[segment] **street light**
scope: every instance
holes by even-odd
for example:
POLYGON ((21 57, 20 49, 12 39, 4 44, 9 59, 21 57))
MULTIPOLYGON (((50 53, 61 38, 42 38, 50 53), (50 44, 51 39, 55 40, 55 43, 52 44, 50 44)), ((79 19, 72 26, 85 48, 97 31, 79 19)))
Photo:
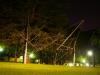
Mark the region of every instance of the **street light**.
POLYGON ((88 51, 87 54, 88 56, 92 56, 93 54, 93 52, 92 51, 88 51))
POLYGON ((3 50, 2 46, 1 48, 0 46, 0 52, 4 51, 3 50))
POLYGON ((35 54, 32 53, 28 56, 31 58, 35 58, 35 54))
POLYGON ((93 56, 93 67, 95 67, 95 56, 94 51, 91 51, 91 50, 87 52, 88 57, 89 56, 93 56))

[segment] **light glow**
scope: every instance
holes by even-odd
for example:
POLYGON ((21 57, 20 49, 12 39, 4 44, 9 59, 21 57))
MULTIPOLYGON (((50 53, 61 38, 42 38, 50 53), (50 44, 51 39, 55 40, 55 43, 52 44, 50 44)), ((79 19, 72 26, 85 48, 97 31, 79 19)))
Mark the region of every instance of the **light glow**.
POLYGON ((35 62, 38 63, 39 63, 39 59, 36 59, 35 62))
POLYGON ((72 63, 68 63, 68 67, 69 66, 71 67, 75 65, 72 63))
POLYGON ((4 51, 3 50, 2 46, 1 48, 0 46, 0 52, 4 51))
POLYGON ((86 59, 82 59, 82 63, 86 63, 86 59))
POLYGON ((23 56, 21 56, 18 58, 22 60, 23 58, 23 56))
POLYGON ((76 63, 76 66, 79 66, 79 63, 76 63))
POLYGON ((88 56, 92 56, 93 54, 93 52, 91 51, 89 51, 87 52, 88 56))
POLYGON ((32 52, 29 56, 31 58, 35 58, 35 56, 32 52))
POLYGON ((90 66, 89 63, 86 63, 85 66, 88 67, 90 66))

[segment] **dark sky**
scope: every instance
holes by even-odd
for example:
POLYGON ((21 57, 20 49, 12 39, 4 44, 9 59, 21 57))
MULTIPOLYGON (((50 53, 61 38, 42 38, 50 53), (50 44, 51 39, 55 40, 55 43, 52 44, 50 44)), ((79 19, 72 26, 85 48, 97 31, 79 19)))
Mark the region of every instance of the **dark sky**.
POLYGON ((85 21, 84 25, 81 26, 82 30, 89 30, 94 29, 98 27, 100 27, 100 21, 99 23, 100 19, 100 5, 98 1, 96 0, 85 0, 87 1, 83 0, 74 0, 71 2, 72 6, 71 4, 71 9, 69 10, 70 18, 72 21, 73 22, 74 22, 80 19, 84 19, 85 21))
MULTIPOLYGON (((98 1, 96 0, 35 0, 33 0, 38 2, 39 1, 42 3, 43 2, 45 3, 43 4, 44 6, 50 8, 47 6, 51 6, 52 9, 55 8, 56 5, 61 5, 63 9, 59 9, 62 10, 60 11, 65 13, 69 16, 70 22, 71 24, 72 22, 72 24, 76 22, 82 20, 80 19, 84 19, 85 21, 85 22, 81 27, 80 26, 81 30, 85 30, 85 31, 93 29, 100 27, 100 21, 99 23, 100 19, 100 5, 98 1)), ((23 5, 22 5, 24 1, 28 2, 27 1, 29 0, 22 0, 23 1, 17 0, 0 0, 1 2, 0 1, 0 6, 3 6, 0 8, 0 12, 2 11, 2 7, 4 10, 8 8, 14 8, 12 9, 14 10, 10 9, 4 12, 6 12, 6 14, 10 14, 10 15, 13 14, 14 16, 14 11, 15 11, 23 7, 23 5), (13 11, 11 12, 9 13, 9 11, 13 11)), ((21 10, 16 13, 19 14, 19 13, 22 9, 21 10)), ((0 18, 2 14, 0 13, 0 18)), ((5 16, 5 13, 4 14, 5 16)))

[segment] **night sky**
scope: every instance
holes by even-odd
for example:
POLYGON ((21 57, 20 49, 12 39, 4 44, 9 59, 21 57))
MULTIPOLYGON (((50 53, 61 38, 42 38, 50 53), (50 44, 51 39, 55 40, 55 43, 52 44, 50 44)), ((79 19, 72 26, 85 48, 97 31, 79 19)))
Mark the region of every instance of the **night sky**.
POLYGON ((89 30, 94 29, 98 27, 100 27, 100 21, 99 23, 100 19, 100 5, 98 1, 96 0, 90 0, 92 1, 88 0, 90 1, 86 0, 76 0, 71 2, 72 5, 70 11, 69 9, 70 18, 72 21, 73 22, 78 21, 76 20, 84 19, 85 21, 85 22, 81 27, 82 30, 89 30))
POLYGON ((86 1, 84 0, 76 0, 71 2, 72 4, 72 6, 70 7, 72 7, 69 12, 70 19, 71 23, 74 23, 78 21, 76 20, 79 20, 84 19, 85 21, 80 27, 81 31, 82 31, 80 35, 80 41, 81 39, 80 43, 83 45, 81 45, 81 49, 83 49, 83 50, 87 48, 91 48, 90 44, 89 39, 92 33, 92 31, 93 33, 95 29, 99 29, 100 27, 100 5, 98 1, 96 0, 87 1, 89 0, 86 1))
MULTIPOLYGON (((71 23, 73 24, 74 23, 81 20, 82 19, 86 20, 85 21, 84 25, 83 25, 79 28, 82 28, 80 29, 84 31, 85 29, 85 31, 97 28, 98 27, 100 27, 100 21, 99 23, 100 19, 100 5, 98 1, 96 0, 90 0, 92 1, 86 0, 60 0, 60 1, 58 0, 33 0, 33 4, 34 2, 33 7, 34 5, 34 4, 39 2, 40 1, 41 3, 45 2, 43 3, 45 4, 41 4, 39 8, 41 8, 41 6, 47 7, 48 8, 43 10, 45 11, 49 11, 46 9, 51 8, 49 9, 53 9, 57 10, 56 9, 55 7, 57 6, 60 11, 57 12, 62 12, 67 14, 70 22, 71 23)), ((2 13, 4 9, 4 11, 3 15, 7 16, 5 15, 9 14, 8 15, 10 14, 12 16, 17 14, 21 14, 19 13, 23 10, 22 8, 24 4, 22 3, 25 2, 27 3, 28 0, 22 0, 24 1, 16 0, 0 0, 0 18, 1 19, 5 20, 6 21, 4 18, 3 16, 2 18, 2 14, 1 11, 2 13), (5 10, 5 9, 10 9, 6 11, 5 10), (17 9, 17 13, 16 11, 17 9)), ((1 22, 3 20, 0 20, 1 22)), ((28 7, 27 5, 26 7, 28 7)), ((50 10, 49 12, 51 12, 50 10)))

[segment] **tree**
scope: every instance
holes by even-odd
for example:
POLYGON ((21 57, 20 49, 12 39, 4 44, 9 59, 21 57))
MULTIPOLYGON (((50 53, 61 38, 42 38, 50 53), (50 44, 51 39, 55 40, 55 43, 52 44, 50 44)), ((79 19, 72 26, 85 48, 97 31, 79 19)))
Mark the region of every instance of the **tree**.
POLYGON ((100 29, 95 29, 97 30, 93 31, 93 33, 90 39, 90 41, 92 45, 96 45, 99 46, 100 44, 100 38, 99 40, 100 36, 100 29))
MULTIPOLYGON (((8 52, 8 59, 9 59, 9 57, 11 57, 12 56, 15 57, 15 60, 20 54, 19 53, 20 53, 20 51, 22 51, 22 49, 21 49, 22 47, 21 47, 21 44, 23 46, 24 41, 21 36, 18 35, 21 34, 22 31, 19 31, 20 29, 22 27, 20 26, 20 28, 19 27, 18 25, 15 24, 9 24, 9 25, 7 25, 6 27, 2 27, 2 30, 0 30, 1 33, 0 34, 1 37, 0 37, 0 41, 6 44, 7 50, 9 50, 7 51, 8 52)), ((16 59, 15 61, 17 61, 16 59)), ((8 61, 9 61, 9 60, 8 61)))
MULTIPOLYGON (((55 1, 51 0, 46 1, 34 0, 26 0, 24 1, 16 0, 14 1, 6 2, 5 1, 3 5, 1 5, 3 10, 4 11, 0 12, 0 16, 1 14, 4 18, 1 24, 4 24, 0 27, 4 27, 2 26, 5 25, 7 26, 3 28, 1 32, 6 32, 4 33, 3 33, 1 38, 7 43, 12 44, 8 46, 11 46, 13 44, 14 47, 15 45, 16 47, 17 43, 19 48, 23 43, 24 45, 24 41, 26 41, 25 36, 25 24, 27 23, 26 18, 28 15, 30 18, 29 20, 30 26, 28 37, 29 38, 28 42, 29 46, 31 45, 35 50, 39 51, 48 49, 50 46, 50 48, 53 47, 53 52, 55 52, 55 50, 59 43, 63 40, 65 36, 63 31, 68 27, 68 18, 66 13, 64 13, 65 10, 69 8, 70 7, 66 8, 68 7, 65 8, 66 4, 68 4, 68 3, 63 1, 59 2, 55 5, 55 1), (16 25, 15 27, 12 25, 16 25), (6 24, 5 22, 6 20, 6 24), (9 41, 11 42, 8 42, 9 41)), ((16 56, 16 53, 15 54, 16 56)))
POLYGON ((99 59, 100 61, 100 55, 99 54, 100 50, 99 52, 100 46, 100 28, 99 28, 94 31, 93 32, 93 33, 90 39, 90 42, 94 51, 93 54, 94 52, 94 61, 99 64, 100 63, 99 59), (95 61, 95 59, 96 59, 96 60, 95 61))

